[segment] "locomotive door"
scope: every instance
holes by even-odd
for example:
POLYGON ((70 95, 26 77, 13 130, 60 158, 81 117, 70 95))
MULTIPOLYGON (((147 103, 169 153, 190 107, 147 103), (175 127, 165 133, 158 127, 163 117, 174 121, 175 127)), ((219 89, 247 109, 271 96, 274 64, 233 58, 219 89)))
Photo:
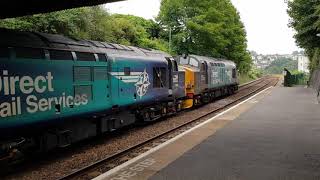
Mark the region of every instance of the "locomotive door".
POLYGON ((137 85, 136 85, 140 79, 139 80, 140 76, 144 71, 144 67, 140 67, 136 65, 134 65, 129 63, 133 63, 137 60, 133 59, 125 58, 127 59, 120 59, 122 60, 118 62, 118 95, 120 103, 120 105, 128 105, 138 101, 142 100, 144 95, 139 96, 138 92, 137 91, 137 85))
POLYGON ((178 65, 176 61, 174 60, 172 60, 172 62, 173 68, 172 66, 173 78, 172 76, 173 80, 173 89, 174 91, 179 89, 179 76, 178 65))
POLYGON ((111 101, 110 82, 109 80, 110 78, 108 74, 109 71, 108 66, 94 66, 93 69, 93 80, 94 78, 93 85, 93 91, 95 103, 96 102, 103 104, 107 104, 111 105, 111 101))
POLYGON ((132 68, 127 66, 128 65, 120 65, 118 68, 119 72, 118 81, 118 87, 119 85, 118 91, 118 95, 120 103, 120 105, 127 105, 132 103, 133 101, 138 99, 136 94, 135 89, 134 83, 138 82, 137 81, 137 78, 133 78, 132 74, 133 69, 132 68))
POLYGON ((173 94, 176 94, 179 89, 179 75, 177 62, 172 58, 166 58, 167 62, 168 60, 169 77, 169 89, 171 89, 173 94))
POLYGON ((119 75, 119 71, 118 67, 114 64, 113 64, 110 69, 111 69, 109 81, 110 83, 110 92, 113 106, 115 106, 119 105, 119 78, 118 80, 119 75))
POLYGON ((206 61, 205 60, 202 64, 201 62, 201 89, 208 89, 208 65, 206 61))
POLYGON ((220 84, 218 85, 223 86, 224 86, 226 82, 226 71, 222 64, 218 64, 220 65, 219 68, 219 75, 220 79, 219 77, 220 81, 220 84))
POLYGON ((212 71, 211 78, 212 88, 218 87, 220 82, 219 77, 219 68, 217 63, 212 63, 212 71))
POLYGON ((227 82, 227 77, 226 70, 224 66, 223 65, 221 69, 222 73, 222 82, 223 86, 225 86, 227 82))

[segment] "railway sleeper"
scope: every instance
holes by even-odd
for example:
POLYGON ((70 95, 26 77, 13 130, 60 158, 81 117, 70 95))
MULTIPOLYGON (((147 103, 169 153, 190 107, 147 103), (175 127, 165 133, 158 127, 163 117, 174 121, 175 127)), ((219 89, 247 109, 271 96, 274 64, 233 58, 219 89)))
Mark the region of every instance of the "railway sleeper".
POLYGON ((8 161, 13 162, 17 158, 19 154, 40 153, 44 153, 48 152, 57 148, 64 148, 81 141, 87 139, 109 132, 116 130, 129 125, 135 123, 136 119, 134 114, 129 111, 123 111, 120 113, 118 113, 111 116, 102 117, 94 119, 86 120, 88 119, 75 119, 50 129, 44 130, 40 133, 34 134, 30 136, 6 141, 7 142, 1 142, 0 151, 0 166, 4 162, 8 161), (78 123, 73 123, 76 121, 78 123))
POLYGON ((128 111, 122 111, 115 114, 108 116, 102 118, 98 120, 97 125, 97 134, 102 134, 108 132, 112 132, 123 127, 133 124, 136 122, 136 117, 134 112, 128 111))
MULTIPOLYGON (((152 122, 169 115, 172 115, 182 110, 182 106, 185 100, 177 100, 177 101, 161 103, 148 107, 142 107, 138 110, 132 111, 128 110, 122 111, 115 111, 109 116, 94 117, 89 120, 87 119, 77 119, 71 120, 55 128, 48 130, 43 130, 43 132, 39 134, 35 134, 31 137, 19 138, 1 144, 0 151, 0 163, 4 160, 10 159, 14 156, 19 157, 19 154, 25 153, 24 149, 33 149, 39 152, 47 152, 53 149, 66 147, 76 142, 109 132, 111 132, 126 126, 136 123, 137 121, 144 122, 152 122)), ((228 88, 205 93, 203 96, 194 96, 193 102, 194 102, 195 107, 204 103, 208 103, 217 97, 225 94, 232 93, 237 90, 237 86, 228 88)))
POLYGON ((1 142, 0 153, 0 168, 7 167, 7 165, 12 165, 19 162, 19 161, 23 159, 23 155, 22 154, 19 150, 18 148, 25 143, 25 139, 23 138, 19 138, 11 141, 1 142))

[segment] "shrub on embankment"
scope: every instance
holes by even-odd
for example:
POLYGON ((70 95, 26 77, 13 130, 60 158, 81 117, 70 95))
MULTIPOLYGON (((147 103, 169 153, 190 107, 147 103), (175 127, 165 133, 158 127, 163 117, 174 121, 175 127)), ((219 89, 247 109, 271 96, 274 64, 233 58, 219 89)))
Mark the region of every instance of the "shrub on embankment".
POLYGON ((5 28, 61 34, 75 38, 96 40, 162 50, 173 54, 186 53, 202 55, 228 59, 232 60, 236 62, 241 73, 248 73, 251 67, 252 61, 247 49, 247 41, 244 26, 236 9, 229 0, 201 0, 197 1, 185 0, 162 0, 160 12, 156 21, 130 15, 126 15, 110 14, 101 6, 74 9, 44 14, 8 19, 0 20, 0 27, 5 28))
POLYGON ((320 0, 293 0, 288 2, 288 13, 291 19, 289 26, 294 28, 296 32, 295 36, 294 36, 298 45, 305 50, 310 60, 310 64, 309 68, 311 73, 316 69, 320 68, 319 66, 320 54, 319 43, 320 45, 320 0))

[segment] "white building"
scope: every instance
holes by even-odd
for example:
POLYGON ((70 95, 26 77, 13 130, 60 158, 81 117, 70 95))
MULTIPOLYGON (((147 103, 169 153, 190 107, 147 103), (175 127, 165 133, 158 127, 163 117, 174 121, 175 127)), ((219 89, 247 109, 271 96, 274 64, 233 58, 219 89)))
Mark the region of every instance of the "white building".
POLYGON ((298 61, 298 70, 305 73, 309 73, 309 65, 310 63, 308 57, 301 55, 297 57, 298 61))

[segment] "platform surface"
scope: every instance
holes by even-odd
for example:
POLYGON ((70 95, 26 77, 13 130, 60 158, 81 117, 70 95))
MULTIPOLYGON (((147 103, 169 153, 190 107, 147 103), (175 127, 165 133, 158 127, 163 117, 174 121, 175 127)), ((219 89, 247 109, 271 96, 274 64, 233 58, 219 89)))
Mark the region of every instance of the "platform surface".
POLYGON ((189 151, 150 178, 153 180, 176 179, 186 180, 191 179, 211 180, 214 179, 239 179, 243 180, 256 179, 264 179, 269 180, 274 179, 285 180, 320 179, 320 105, 317 104, 313 90, 302 88, 275 88, 271 94, 230 124, 189 151))
POLYGON ((107 179, 112 180, 126 179, 135 180, 145 179, 158 180, 236 180, 307 180, 320 179, 320 106, 317 101, 313 90, 301 87, 291 88, 284 88, 278 87, 269 89, 230 109, 211 119, 206 123, 160 147, 149 152, 121 167, 116 168, 97 178, 97 180, 107 179))

